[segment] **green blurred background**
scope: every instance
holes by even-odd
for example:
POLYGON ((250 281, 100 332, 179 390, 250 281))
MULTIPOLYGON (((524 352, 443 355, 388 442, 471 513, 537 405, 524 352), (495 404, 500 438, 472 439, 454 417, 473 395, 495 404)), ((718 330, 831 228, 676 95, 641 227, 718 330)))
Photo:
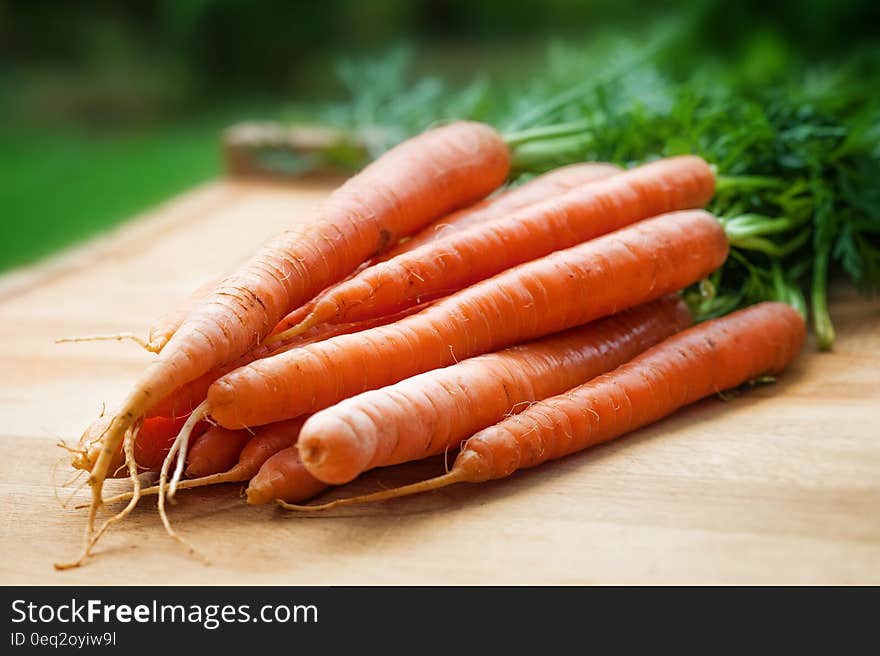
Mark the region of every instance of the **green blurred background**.
POLYGON ((346 102, 348 91, 337 74, 337 61, 377 57, 405 43, 414 53, 411 79, 433 74, 461 87, 480 76, 496 89, 515 88, 519 79, 539 77, 549 43, 591 44, 611 34, 624 34, 636 41, 662 21, 685 25, 674 46, 657 56, 665 71, 690 72, 710 62, 724 62, 737 70, 744 84, 769 85, 795 67, 843 61, 854 52, 876 49, 880 4, 874 0, 805 0, 772 2, 627 2, 623 0, 534 0, 508 1, 422 0, 286 2, 280 0, 94 1, 69 3, 29 0, 0 2, 0 271, 29 262, 114 224, 186 188, 221 174, 219 132, 229 124, 246 119, 322 116, 327 101, 346 102))

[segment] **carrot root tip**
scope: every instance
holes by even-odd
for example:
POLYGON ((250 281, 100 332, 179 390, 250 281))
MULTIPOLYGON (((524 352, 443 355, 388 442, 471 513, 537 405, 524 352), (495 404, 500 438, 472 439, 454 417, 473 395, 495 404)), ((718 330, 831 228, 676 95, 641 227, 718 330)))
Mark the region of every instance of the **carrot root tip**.
POLYGON ((85 544, 80 555, 76 560, 65 563, 56 563, 54 566, 56 570, 64 570, 80 567, 91 554, 94 547, 107 530, 114 524, 122 520, 130 514, 136 506, 140 498, 140 481, 137 474, 137 467, 134 456, 134 441, 140 425, 136 425, 126 430, 123 440, 123 449, 125 456, 125 462, 128 467, 130 479, 134 488, 128 504, 119 512, 106 520, 96 532, 94 528, 97 511, 103 504, 103 499, 100 495, 104 477, 91 475, 88 481, 92 486, 93 494, 92 502, 89 507, 90 511, 86 529, 85 544))
POLYGON ((158 498, 158 513, 168 536, 186 548, 188 552, 197 557, 205 563, 209 564, 208 559, 190 542, 175 531, 171 525, 166 508, 166 501, 173 503, 173 495, 179 485, 184 467, 189 438, 195 425, 209 414, 209 407, 208 402, 204 401, 193 411, 176 438, 164 460, 161 468, 157 492, 158 498), (169 470, 176 456, 177 461, 170 488, 167 485, 169 470))
MULTIPOLYGON (((242 482, 241 474, 237 466, 227 471, 192 479, 183 480, 178 484, 178 489, 193 489, 218 484, 242 482)), ((129 491, 104 499, 104 504, 110 504, 119 502, 129 500, 134 492, 129 491)), ((158 494, 160 488, 158 484, 147 488, 141 489, 140 496, 150 496, 158 494)), ((74 509, 85 509, 90 504, 78 504, 74 509)))
POLYGON ((313 312, 298 323, 291 327, 281 332, 267 338, 263 343, 267 346, 280 343, 297 337, 318 324, 318 318, 313 312))
POLYGON ((282 508, 296 512, 309 513, 323 512, 331 509, 393 499, 438 489, 460 482, 466 481, 466 477, 463 471, 453 469, 452 471, 437 477, 391 489, 363 495, 335 500, 322 504, 304 505, 288 503, 281 499, 276 499, 276 503, 282 508))
POLYGON ((147 341, 133 333, 125 332, 121 333, 81 336, 75 336, 60 338, 55 340, 55 344, 66 343, 75 343, 99 341, 132 341, 151 353, 158 353, 164 344, 159 344, 147 341))
MULTIPOLYGON (((191 413, 174 442, 166 458, 166 463, 170 463, 176 454, 177 458, 175 468, 170 483, 167 496, 169 502, 173 503, 175 494, 183 475, 191 435, 197 423, 208 416, 210 407, 207 401, 204 401, 191 413)), ((162 471, 166 471, 164 462, 162 471)))

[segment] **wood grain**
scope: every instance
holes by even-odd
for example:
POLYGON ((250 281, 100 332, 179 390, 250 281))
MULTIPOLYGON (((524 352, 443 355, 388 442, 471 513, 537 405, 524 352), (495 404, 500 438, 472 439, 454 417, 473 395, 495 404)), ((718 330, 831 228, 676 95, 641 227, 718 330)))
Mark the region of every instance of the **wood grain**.
MULTIPOLYGON (((728 403, 713 398, 619 441, 499 482, 477 486, 461 485, 432 494, 317 518, 295 517, 270 507, 247 508, 236 485, 184 494, 171 514, 174 522, 214 563, 204 566, 165 537, 150 501, 100 545, 99 556, 78 571, 54 572, 52 562, 73 556, 81 541, 83 511, 62 508, 57 497, 87 498, 62 485, 72 475, 57 440, 75 440, 104 404, 116 404, 150 356, 125 343, 53 344, 59 336, 120 331, 145 332, 152 319, 201 283, 236 266, 267 236, 293 220, 305 220, 327 189, 320 185, 289 187, 219 181, 175 200, 113 235, 35 268, 0 279, 0 503, 2 514, 0 583, 584 583, 599 582, 880 583, 880 304, 845 295, 833 307, 840 339, 833 354, 807 351, 777 384, 757 389, 728 403)), ((414 480, 443 471, 442 459, 377 471, 332 494, 349 494, 414 480)))

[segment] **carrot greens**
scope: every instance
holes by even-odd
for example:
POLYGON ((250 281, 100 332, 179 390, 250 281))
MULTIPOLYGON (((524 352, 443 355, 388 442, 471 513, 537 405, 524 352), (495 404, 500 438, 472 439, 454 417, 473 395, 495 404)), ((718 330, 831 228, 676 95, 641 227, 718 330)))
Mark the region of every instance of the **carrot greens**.
POLYGON ((322 118, 352 134, 371 135, 371 150, 384 148, 429 124, 453 117, 476 118, 510 129, 504 136, 512 147, 514 184, 559 166, 582 161, 606 161, 629 167, 654 159, 688 153, 701 156, 714 166, 718 175, 717 193, 708 208, 722 220, 732 245, 732 255, 722 269, 686 295, 700 321, 761 301, 781 299, 809 316, 820 348, 831 348, 835 333, 828 309, 829 281, 842 277, 865 294, 880 290, 880 135, 880 102, 873 91, 880 60, 869 52, 819 69, 801 63, 791 53, 781 52, 768 70, 755 69, 755 50, 774 46, 761 42, 724 65, 710 59, 684 73, 663 47, 676 32, 668 30, 639 44, 608 38, 584 47, 552 46, 545 61, 529 74, 495 88, 481 80, 458 91, 434 78, 414 81, 407 74, 407 55, 399 50, 385 60, 366 60, 343 67, 353 100, 324 113, 322 118))

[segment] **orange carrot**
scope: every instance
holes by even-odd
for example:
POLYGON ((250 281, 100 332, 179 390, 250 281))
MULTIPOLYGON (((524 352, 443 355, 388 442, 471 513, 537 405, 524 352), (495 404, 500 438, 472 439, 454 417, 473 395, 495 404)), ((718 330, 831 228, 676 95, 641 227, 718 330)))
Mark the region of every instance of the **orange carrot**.
POLYGON ((217 368, 182 386, 157 404, 148 412, 148 416, 186 417, 201 403, 206 399, 208 389, 213 382, 229 372, 262 358, 280 354, 294 348, 298 348, 340 335, 353 333, 390 323, 415 313, 428 306, 431 302, 425 302, 389 316, 365 321, 340 324, 329 324, 316 327, 279 345, 270 345, 266 343, 257 347, 234 362, 217 368))
POLYGON ((535 404, 528 409, 474 435, 465 443, 451 470, 443 476, 400 488, 315 506, 287 506, 294 509, 323 510, 342 505, 387 499, 435 489, 459 482, 479 482, 506 477, 518 470, 535 466, 613 439, 656 421, 695 401, 766 375, 780 373, 801 349, 805 334, 804 319, 790 306, 779 303, 763 303, 705 323, 671 337, 615 370, 564 393, 535 404))
POLYGON ((620 172, 620 168, 612 164, 589 162, 561 167, 539 176, 517 187, 450 214, 435 221, 412 236, 404 240, 386 253, 376 258, 374 262, 383 262, 424 245, 449 236, 457 232, 475 225, 503 218, 513 212, 557 196, 563 193, 591 182, 610 177, 620 172))
POLYGON ((383 387, 422 372, 450 365, 460 360, 582 324, 655 299, 682 288, 706 276, 723 262, 727 253, 727 238, 716 219, 700 209, 665 215, 630 226, 609 235, 516 267, 471 287, 398 322, 352 335, 344 335, 254 362, 220 378, 209 388, 207 401, 200 410, 225 427, 232 429, 263 424, 320 410, 363 391, 383 387))
POLYGON ((654 162, 572 190, 557 197, 526 207, 502 219, 475 226, 402 254, 392 260, 371 266, 317 298, 311 305, 309 314, 295 327, 276 335, 273 339, 282 339, 322 322, 353 321, 389 314, 418 302, 454 292, 513 266, 596 237, 627 225, 665 212, 701 207, 710 200, 714 192, 714 176, 710 167, 699 157, 683 156, 654 162))
POLYGON ((296 446, 291 446, 277 453, 268 459, 251 480, 246 491, 248 503, 254 505, 263 504, 279 499, 291 502, 304 501, 316 495, 327 488, 327 484, 315 478, 304 466, 296 446))
MULTIPOLYGON (((235 360, 259 344, 283 316, 356 268, 363 261, 435 219, 485 196, 502 183, 509 172, 510 152, 501 135, 487 125, 461 122, 431 130, 387 152, 335 191, 321 207, 315 220, 295 226, 269 242, 238 272, 221 281, 209 295, 191 311, 127 397, 102 438, 102 448, 88 478, 93 498, 87 522, 85 547, 79 559, 58 567, 79 566, 98 538, 112 523, 121 520, 137 503, 136 495, 124 510, 95 532, 95 518, 102 501, 102 487, 114 454, 154 404, 178 388, 221 365, 235 360)), ((160 472, 160 486, 164 481, 164 472, 160 472)), ((171 448, 172 456, 182 449, 171 448)))
POLYGON ((308 472, 324 482, 336 484, 347 483, 368 469, 424 458, 458 446, 463 439, 502 420, 506 415, 523 411, 529 404, 564 391, 613 368, 691 323, 690 311, 677 294, 565 332, 414 376, 391 386, 367 392, 345 400, 312 416, 303 427, 297 447, 308 472))
POLYGON ((251 432, 244 430, 232 431, 216 426, 210 428, 195 441, 187 456, 186 475, 191 478, 202 477, 227 471, 236 464, 243 449, 253 436, 251 432))

